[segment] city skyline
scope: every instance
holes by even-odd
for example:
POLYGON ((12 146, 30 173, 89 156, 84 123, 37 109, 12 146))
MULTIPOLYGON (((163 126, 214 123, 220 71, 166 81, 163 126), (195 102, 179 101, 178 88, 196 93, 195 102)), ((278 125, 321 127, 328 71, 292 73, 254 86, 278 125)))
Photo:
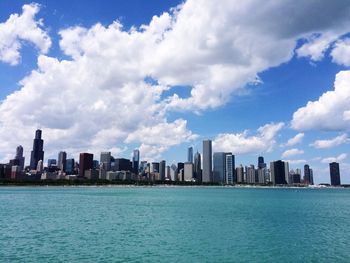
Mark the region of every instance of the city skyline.
MULTIPOLYGON (((30 161, 30 165, 24 167, 23 147, 20 145, 16 147, 16 154, 14 158, 5 163, 0 164, 0 179, 5 180, 23 181, 52 180, 70 180, 83 179, 107 181, 134 181, 163 182, 167 181, 176 182, 189 182, 201 184, 237 185, 235 184, 304 186, 315 185, 313 169, 308 164, 304 164, 304 176, 299 168, 295 170, 289 168, 289 161, 276 160, 270 162, 270 167, 266 164, 263 155, 257 158, 257 167, 253 164, 243 166, 241 163, 237 168, 235 162, 236 156, 230 152, 212 152, 212 140, 206 140, 202 142, 203 161, 198 150, 193 156, 193 147, 187 148, 187 158, 186 162, 168 163, 164 160, 148 162, 140 159, 140 152, 137 148, 133 150, 133 157, 129 159, 112 156, 109 151, 101 152, 99 161, 93 153, 84 152, 79 154, 79 162, 75 162, 74 158, 67 159, 67 152, 59 151, 57 159, 47 159, 47 166, 44 165, 44 141, 42 137, 42 130, 36 129, 34 138, 30 161)), ((322 182, 332 186, 341 186, 341 180, 339 163, 333 161, 329 166, 330 183, 322 182)))
POLYGON ((340 164, 341 183, 350 183, 349 137, 350 87, 349 55, 350 50, 348 13, 350 5, 346 0, 333 3, 313 1, 296 5, 292 1, 276 2, 270 1, 250 20, 250 12, 259 3, 254 1, 247 3, 222 0, 218 6, 209 1, 153 1, 149 3, 134 0, 127 3, 120 3, 88 1, 84 4, 67 1, 40 1, 32 2, 3 0, 0 4, 0 73, 0 164, 12 159, 15 155, 24 156, 25 164, 30 164, 34 130, 40 128, 45 135, 45 166, 48 159, 58 159, 58 153, 62 152, 60 160, 73 158, 78 161, 80 153, 87 152, 97 155, 103 152, 131 160, 164 160, 168 163, 185 162, 199 150, 203 162, 202 140, 212 140, 211 152, 233 153, 236 166, 255 164, 258 156, 264 156, 267 163, 274 159, 288 161, 290 170, 303 169, 305 164, 311 165, 317 183, 329 181, 329 163, 336 162, 340 164), (139 155, 133 149, 140 149, 139 155), (22 144, 22 149, 15 148, 22 144))

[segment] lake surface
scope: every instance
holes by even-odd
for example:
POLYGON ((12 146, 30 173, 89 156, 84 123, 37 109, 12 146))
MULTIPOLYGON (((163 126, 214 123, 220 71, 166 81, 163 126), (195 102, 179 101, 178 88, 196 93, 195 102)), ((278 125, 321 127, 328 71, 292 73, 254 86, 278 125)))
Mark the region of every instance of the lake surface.
POLYGON ((0 262, 350 262, 350 189, 288 189, 197 187, 91 187, 3 187, 0 191, 0 262))

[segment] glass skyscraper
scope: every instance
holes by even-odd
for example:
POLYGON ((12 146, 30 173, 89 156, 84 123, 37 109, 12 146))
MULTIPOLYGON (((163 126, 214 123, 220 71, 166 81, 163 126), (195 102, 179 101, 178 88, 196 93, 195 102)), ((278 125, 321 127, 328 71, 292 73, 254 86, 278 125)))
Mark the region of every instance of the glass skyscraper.
POLYGON ((35 170, 39 161, 44 159, 44 155, 43 146, 44 142, 41 138, 42 134, 42 132, 39 128, 37 131, 36 129, 35 137, 33 141, 33 149, 31 152, 30 168, 33 170, 35 170))

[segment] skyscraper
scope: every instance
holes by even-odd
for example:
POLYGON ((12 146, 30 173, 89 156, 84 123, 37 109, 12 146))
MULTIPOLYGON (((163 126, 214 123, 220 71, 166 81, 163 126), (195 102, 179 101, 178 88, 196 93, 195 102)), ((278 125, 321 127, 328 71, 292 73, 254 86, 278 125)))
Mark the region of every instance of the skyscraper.
MULTIPOLYGON (((270 165, 271 175, 271 179, 272 183, 276 185, 281 184, 287 184, 286 177, 286 166, 284 161, 278 160, 279 161, 271 162, 270 165)), ((288 173, 287 176, 288 178, 288 173)))
POLYGON ((193 163, 191 162, 185 162, 184 165, 184 181, 191 181, 193 178, 193 163))
POLYGON ((63 172, 67 171, 66 170, 66 161, 67 157, 66 159, 67 155, 66 152, 62 151, 60 153, 59 151, 58 158, 58 168, 63 172))
POLYGON ((205 182, 212 182, 212 141, 210 140, 204 140, 203 143, 203 162, 202 181, 205 182))
POLYGON ((100 157, 100 163, 102 164, 105 171, 110 171, 111 169, 111 152, 101 152, 100 157))
POLYGON ((140 153, 138 149, 135 149, 133 152, 133 157, 132 161, 133 163, 132 165, 133 171, 136 175, 137 174, 139 173, 139 165, 140 157, 140 153))
POLYGON ((23 148, 20 144, 18 147, 17 145, 15 159, 18 160, 19 166, 20 171, 23 171, 24 168, 25 158, 23 155, 23 148))
POLYGON ((166 161, 164 160, 162 160, 159 165, 159 169, 160 179, 161 181, 165 181, 165 175, 166 161))
POLYGON ((340 186, 341 184, 340 178, 340 174, 339 163, 335 162, 333 162, 329 164, 330 171, 330 175, 331 185, 334 186, 340 186))
POLYGON ((304 184, 308 184, 306 185, 310 184, 311 180, 311 177, 310 168, 308 164, 305 164, 304 167, 304 184))
POLYGON ((199 152, 198 153, 198 150, 194 156, 194 175, 195 179, 199 182, 201 182, 202 178, 201 163, 201 156, 199 152))
POLYGON ((225 169, 226 165, 225 162, 226 156, 224 152, 214 152, 213 157, 213 182, 218 183, 224 183, 225 181, 225 169))
POLYGON ((35 137, 33 141, 33 149, 31 152, 30 168, 34 171, 37 167, 38 161, 44 159, 44 155, 43 146, 44 142, 41 138, 42 134, 42 132, 39 128, 37 131, 36 129, 35 137))
POLYGON ((189 147, 188 150, 187 162, 189 162, 193 163, 193 147, 189 147))
POLYGON ((240 166, 236 168, 236 171, 237 183, 244 183, 245 179, 244 181, 244 169, 241 163, 240 166))
POLYGON ((231 153, 225 153, 225 183, 228 184, 233 184, 235 181, 235 156, 231 153))
POLYGON ((74 172, 74 168, 75 160, 73 159, 66 159, 66 173, 69 174, 73 174, 74 172))
POLYGON ((84 177, 84 174, 86 170, 87 170, 93 169, 93 154, 89 153, 80 153, 79 164, 79 175, 80 177, 84 177))
POLYGON ((261 169, 266 168, 266 163, 264 163, 264 157, 263 156, 259 156, 258 159, 258 168, 261 169))

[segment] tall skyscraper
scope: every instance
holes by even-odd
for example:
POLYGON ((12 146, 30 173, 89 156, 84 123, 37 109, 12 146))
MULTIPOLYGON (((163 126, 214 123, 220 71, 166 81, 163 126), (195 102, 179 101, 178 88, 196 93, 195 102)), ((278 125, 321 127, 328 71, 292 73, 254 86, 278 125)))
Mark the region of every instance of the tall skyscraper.
POLYGON ((36 130, 35 137, 33 141, 33 149, 31 152, 30 168, 33 170, 34 170, 38 167, 37 166, 39 160, 44 160, 44 155, 43 146, 44 142, 41 138, 42 134, 42 132, 40 129, 36 130))
POLYGON ((225 181, 225 169, 226 165, 225 162, 226 156, 224 152, 214 152, 213 157, 213 182, 218 183, 224 183, 225 181))
POLYGON ((74 173, 74 169, 75 161, 74 159, 66 159, 66 173, 68 174, 72 174, 74 173))
POLYGON ((110 171, 111 169, 111 152, 101 152, 100 157, 100 162, 103 166, 103 169, 106 171, 110 171))
POLYGON ((228 184, 233 184, 235 181, 235 156, 231 153, 225 153, 225 183, 228 184))
POLYGON ((310 184, 311 180, 311 177, 310 168, 308 164, 305 164, 304 167, 304 184, 308 184, 306 185, 310 184))
POLYGON ((212 141, 210 140, 204 140, 203 143, 203 163, 202 178, 202 182, 212 182, 212 141))
POLYGON ((185 162, 184 165, 184 181, 191 181, 193 178, 193 163, 191 162, 185 162))
POLYGON ((66 170, 66 162, 67 156, 66 152, 62 151, 60 153, 59 151, 58 158, 58 168, 63 172, 67 171, 66 170))
POLYGON ((165 180, 165 176, 166 162, 167 161, 163 160, 159 163, 159 168, 160 180, 163 181, 165 180))
POLYGON ((258 159, 258 168, 261 169, 266 168, 266 163, 264 161, 264 157, 263 156, 259 156, 258 159))
MULTIPOLYGON (((271 179, 272 183, 276 185, 281 184, 287 184, 286 177, 286 166, 284 161, 278 160, 279 161, 271 162, 270 165, 271 175, 271 179)), ((288 173, 287 176, 288 178, 288 173)))
POLYGON ((23 171, 25 162, 25 157, 23 155, 23 148, 20 144, 18 147, 17 145, 15 159, 18 160, 18 164, 20 171, 23 171))
POLYGON ((194 175, 195 179, 199 182, 201 182, 202 178, 201 163, 201 156, 199 152, 198 153, 198 150, 194 156, 194 175))
POLYGON ((335 162, 333 162, 329 164, 330 171, 330 175, 331 185, 334 186, 339 186, 341 185, 340 174, 339 163, 335 162))
POLYGON ((187 162, 189 162, 193 163, 193 147, 189 147, 188 150, 187 162))
POLYGON ((136 174, 140 173, 139 172, 139 165, 140 157, 140 153, 138 149, 135 149, 133 152, 133 160, 132 158, 133 166, 132 164, 133 172, 136 174))
POLYGON ((93 154, 89 153, 80 153, 79 164, 79 175, 80 177, 84 177, 84 174, 86 170, 87 170, 93 169, 93 154))

